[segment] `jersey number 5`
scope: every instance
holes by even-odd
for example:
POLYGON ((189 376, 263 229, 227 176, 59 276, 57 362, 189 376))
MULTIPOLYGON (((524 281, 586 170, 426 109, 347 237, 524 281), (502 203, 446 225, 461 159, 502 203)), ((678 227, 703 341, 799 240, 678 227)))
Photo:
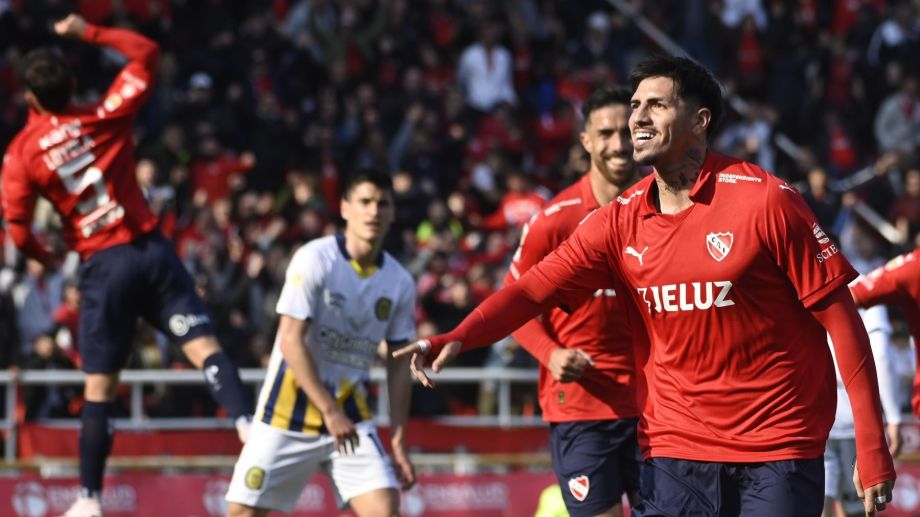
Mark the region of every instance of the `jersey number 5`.
POLYGON ((95 156, 91 153, 85 153, 79 157, 57 168, 57 172, 68 192, 78 197, 76 212, 82 216, 78 224, 83 237, 88 238, 100 229, 124 217, 124 208, 111 198, 106 187, 102 171, 98 168, 91 165, 95 160, 95 156))

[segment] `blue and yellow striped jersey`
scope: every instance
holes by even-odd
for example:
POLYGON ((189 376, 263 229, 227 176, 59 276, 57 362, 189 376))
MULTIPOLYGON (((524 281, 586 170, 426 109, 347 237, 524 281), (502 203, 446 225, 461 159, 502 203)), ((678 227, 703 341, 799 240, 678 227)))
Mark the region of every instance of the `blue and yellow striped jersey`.
MULTIPOLYGON (((363 271, 352 261, 344 247, 344 239, 341 235, 316 239, 301 247, 293 256, 277 307, 277 313, 309 321, 305 342, 325 387, 352 420, 358 422, 371 419, 372 415, 367 403, 367 385, 369 370, 377 355, 378 346, 382 341, 403 342, 415 339, 415 288, 411 275, 391 256, 383 252, 376 267, 363 271)), ((321 434, 326 432, 320 411, 308 398, 285 363, 276 337, 268 368, 268 373, 259 397, 256 418, 278 428, 310 434, 321 434)))

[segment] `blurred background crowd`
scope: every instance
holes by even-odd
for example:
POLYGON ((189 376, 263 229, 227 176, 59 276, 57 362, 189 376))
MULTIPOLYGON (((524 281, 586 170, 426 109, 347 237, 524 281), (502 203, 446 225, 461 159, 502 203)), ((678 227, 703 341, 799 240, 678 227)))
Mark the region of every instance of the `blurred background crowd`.
MULTIPOLYGON (((661 47, 629 17, 604 0, 519 0, 0 0, 0 150, 23 125, 27 112, 17 71, 24 52, 41 44, 56 43, 77 66, 79 101, 97 102, 124 60, 112 51, 52 39, 50 23, 75 10, 94 23, 137 29, 161 44, 159 79, 136 124, 137 179, 208 303, 223 345, 243 367, 259 367, 270 354, 276 320, 274 309, 291 249, 310 239, 337 231, 341 179, 355 168, 370 166, 391 172, 396 189, 397 218, 386 246, 417 278, 419 335, 424 336, 451 328, 500 284, 524 223, 550 197, 588 170, 588 159, 578 140, 581 103, 596 86, 628 82, 630 66, 661 47)), ((798 185, 826 229, 838 237, 850 260, 864 273, 917 244, 920 231, 920 67, 920 1, 898 0, 631 0, 628 6, 718 75, 735 101, 713 142, 717 150, 753 161, 798 185), (877 229, 888 224, 887 239, 877 229)), ((22 259, 5 239, 0 275, 0 368, 79 368, 75 327, 79 308, 72 257, 59 272, 22 259)), ((488 386, 418 396, 415 414, 487 413, 495 409, 488 386)), ((185 368, 182 356, 150 328, 138 340, 132 368, 185 368)), ((76 415, 79 395, 62 389, 34 388, 25 395, 28 417, 76 415)), ((535 366, 511 340, 460 357, 459 366, 535 366)), ((208 398, 149 393, 149 414, 209 414, 208 398)), ((42 206, 35 221, 47 243, 64 253, 52 211, 42 206)), ((894 312, 896 342, 908 380, 914 368, 906 331, 894 312)), ((523 413, 538 411, 530 393, 517 398, 523 413)))

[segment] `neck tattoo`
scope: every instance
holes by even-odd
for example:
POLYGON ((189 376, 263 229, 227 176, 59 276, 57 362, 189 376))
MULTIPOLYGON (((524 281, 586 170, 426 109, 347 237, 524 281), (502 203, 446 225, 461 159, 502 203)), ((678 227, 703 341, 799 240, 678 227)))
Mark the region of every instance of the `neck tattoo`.
POLYGON ((698 149, 689 149, 685 155, 685 160, 672 169, 663 171, 659 175, 662 185, 663 190, 671 194, 676 194, 691 187, 696 181, 699 175, 704 159, 705 153, 698 149))

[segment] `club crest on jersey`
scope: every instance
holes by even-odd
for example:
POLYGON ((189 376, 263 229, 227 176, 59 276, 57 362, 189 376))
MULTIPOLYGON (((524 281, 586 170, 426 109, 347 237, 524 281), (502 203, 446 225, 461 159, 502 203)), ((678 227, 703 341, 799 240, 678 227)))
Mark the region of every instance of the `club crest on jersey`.
POLYGON ((726 258, 730 251, 733 243, 733 234, 729 232, 721 232, 719 233, 709 233, 706 237, 707 250, 714 259, 719 262, 726 258))
POLYGON ((375 314, 376 318, 380 321, 384 321, 389 318, 392 306, 392 301, 388 298, 382 297, 377 300, 375 307, 375 314))
POLYGON ((580 502, 585 500, 589 492, 590 486, 589 477, 582 475, 569 479, 568 483, 568 487, 573 497, 580 502))

